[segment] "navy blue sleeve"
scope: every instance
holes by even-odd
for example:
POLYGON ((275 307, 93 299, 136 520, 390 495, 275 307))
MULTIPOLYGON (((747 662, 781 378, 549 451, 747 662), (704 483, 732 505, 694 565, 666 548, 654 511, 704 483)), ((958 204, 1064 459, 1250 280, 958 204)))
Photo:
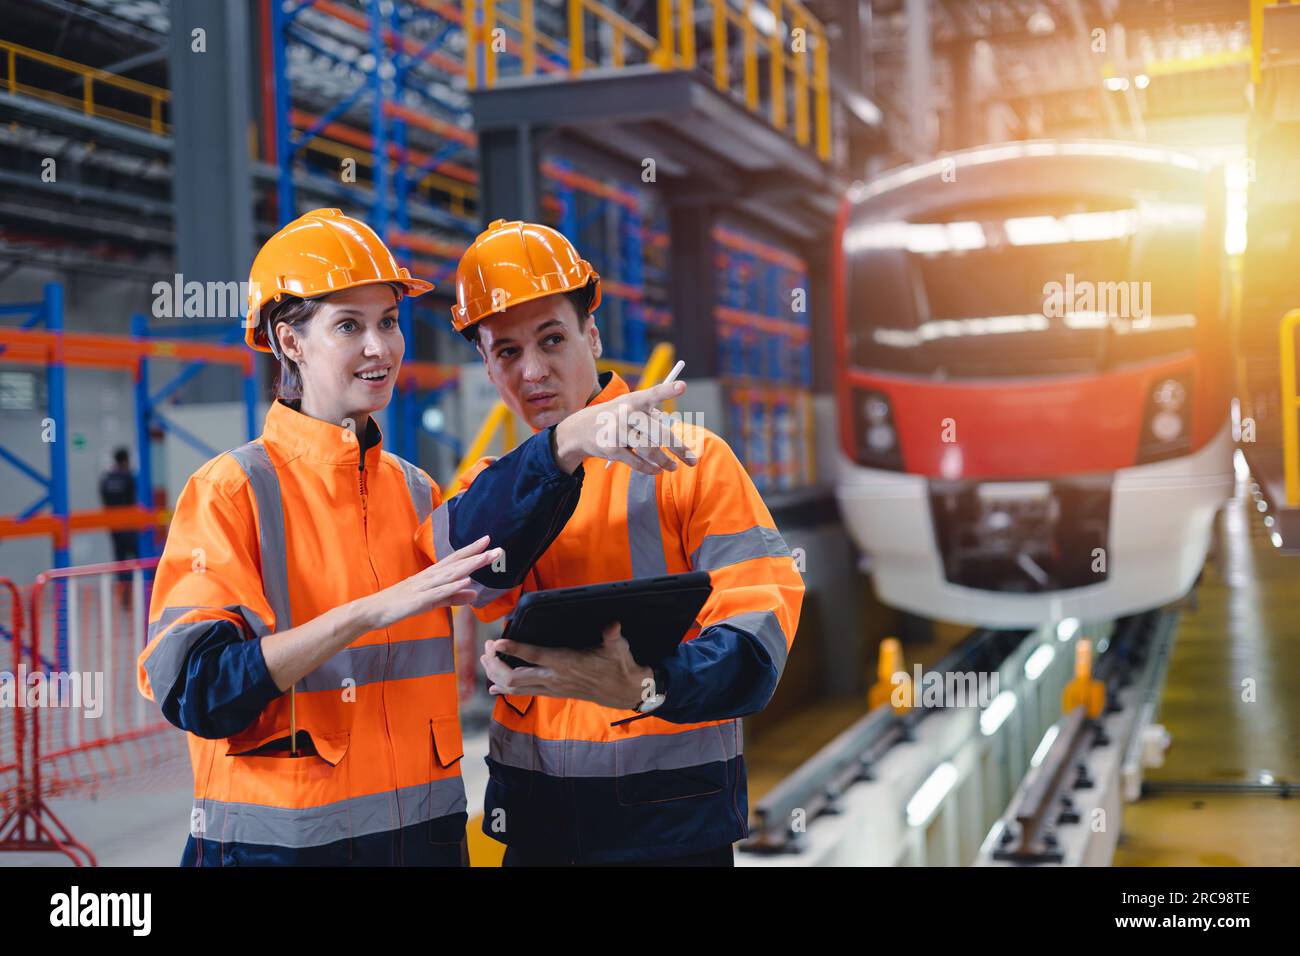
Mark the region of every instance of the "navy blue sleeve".
POLYGON ((556 464, 551 446, 553 427, 540 431, 478 474, 468 489, 446 501, 450 550, 458 549, 488 534, 492 545, 505 550, 504 570, 482 569, 471 575, 479 584, 506 591, 522 583, 529 568, 538 560, 567 522, 578 505, 585 469, 580 465, 572 475, 564 473, 556 464))
POLYGON ((237 625, 225 620, 214 620, 196 641, 187 656, 183 672, 161 707, 163 714, 168 721, 181 729, 206 739, 219 739, 235 735, 253 723, 267 705, 282 693, 271 678, 265 662, 260 639, 248 640, 237 625))
POLYGON ((675 723, 689 723, 736 718, 757 712, 767 705, 778 683, 780 671, 756 637, 723 623, 705 629, 695 639, 679 644, 675 653, 654 666, 657 692, 667 694, 664 703, 653 711, 654 716, 675 723))

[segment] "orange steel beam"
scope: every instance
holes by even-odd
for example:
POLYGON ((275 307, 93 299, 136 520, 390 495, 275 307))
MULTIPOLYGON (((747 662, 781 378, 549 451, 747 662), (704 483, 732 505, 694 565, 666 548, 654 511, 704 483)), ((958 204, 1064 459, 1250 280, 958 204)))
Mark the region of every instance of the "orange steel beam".
POLYGON ((809 328, 790 321, 778 319, 719 305, 715 310, 717 320, 725 324, 755 329, 773 334, 798 338, 805 338, 809 333, 809 328))
POLYGON ((452 365, 416 361, 414 362, 404 362, 399 370, 398 377, 399 386, 408 384, 417 388, 428 390, 439 388, 448 383, 457 380, 459 376, 459 367, 452 365))
POLYGON ((398 247, 416 252, 420 252, 450 260, 459 260, 467 247, 466 243, 455 243, 398 231, 389 231, 387 238, 389 243, 398 247))
POLYGON ((221 345, 169 339, 137 339, 104 334, 73 332, 54 332, 36 329, 0 328, 0 362, 39 364, 54 360, 59 349, 63 363, 74 366, 131 369, 139 359, 148 358, 181 361, 204 361, 238 366, 246 373, 253 369, 254 355, 242 345, 221 345))
MULTIPOLYGON (((155 527, 163 523, 165 514, 157 509, 147 509, 136 506, 126 506, 118 508, 98 509, 72 512, 68 515, 66 524, 70 533, 94 530, 143 530, 155 527)), ((43 514, 20 521, 14 516, 0 516, 0 539, 6 538, 51 535, 62 540, 64 533, 65 521, 59 516, 43 514)))
MULTIPOLYGON (((373 137, 368 133, 340 123, 329 123, 317 135, 373 152, 373 137)), ((442 162, 431 167, 453 178, 476 185, 478 179, 476 171, 465 166, 450 162, 442 162)), ((389 144, 389 158, 421 166, 427 165, 432 158, 430 154, 411 149, 403 150, 395 144, 389 144)), ((305 129, 314 125, 318 117, 312 113, 295 108, 291 112, 291 121, 294 126, 305 129)))
MULTIPOLYGON (((366 33, 370 28, 368 15, 329 0, 315 0, 312 8, 350 25, 366 33)), ((424 60, 439 67, 456 76, 464 75, 464 64, 435 50, 424 54, 424 60)), ((390 29, 385 27, 382 32, 383 39, 390 48, 400 46, 404 53, 411 55, 419 53, 423 46, 417 42, 400 37, 390 29)))
POLYGON ((797 270, 805 270, 807 265, 797 257, 781 249, 724 228, 717 228, 714 236, 721 244, 737 250, 748 252, 768 261, 797 270))
POLYGON ((477 137, 473 132, 392 102, 385 102, 383 108, 386 115, 399 118, 408 123, 418 126, 444 138, 455 140, 469 146, 477 145, 477 137))

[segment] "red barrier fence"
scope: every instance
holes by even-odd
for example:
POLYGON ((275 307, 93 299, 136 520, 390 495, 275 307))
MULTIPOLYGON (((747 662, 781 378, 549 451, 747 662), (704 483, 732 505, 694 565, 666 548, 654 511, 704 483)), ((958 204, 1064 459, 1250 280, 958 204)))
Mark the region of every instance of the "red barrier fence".
POLYGON ((18 677, 19 704, 0 733, 0 850, 64 852, 79 865, 96 862, 92 853, 68 832, 49 808, 46 800, 58 796, 93 796, 108 788, 148 789, 166 778, 179 782, 189 774, 185 740, 136 689, 136 660, 147 641, 147 621, 153 574, 157 557, 44 572, 34 580, 25 615, 17 591, 0 580, 0 594, 9 593, 14 603, 13 673, 18 677), (17 765, 6 773, 14 756, 17 765))

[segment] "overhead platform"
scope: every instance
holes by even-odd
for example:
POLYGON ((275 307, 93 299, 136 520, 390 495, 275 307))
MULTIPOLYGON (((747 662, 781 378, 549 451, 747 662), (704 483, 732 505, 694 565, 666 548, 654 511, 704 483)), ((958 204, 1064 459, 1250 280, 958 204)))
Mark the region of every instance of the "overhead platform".
POLYGON ((672 188, 663 198, 670 204, 728 205, 792 240, 811 241, 826 236, 844 187, 812 151, 802 147, 732 97, 719 92, 703 73, 685 70, 666 71, 649 65, 583 73, 577 77, 503 77, 492 87, 471 91, 471 112, 480 137, 484 206, 491 217, 536 217, 539 179, 537 152, 543 140, 550 146, 557 138, 604 152, 637 178, 672 188), (649 178, 645 161, 654 160, 654 179, 649 178))
MULTIPOLYGON (((797 249, 808 265, 807 310, 814 326, 829 322, 830 285, 829 248, 838 201, 847 186, 815 152, 776 128, 764 114, 750 111, 742 100, 718 90, 702 72, 645 65, 584 71, 576 76, 502 77, 489 87, 470 90, 471 112, 479 138, 480 210, 485 222, 499 218, 540 219, 542 149, 579 158, 587 168, 603 168, 656 192, 667 210, 670 255, 669 286, 673 339, 694 383, 701 385, 719 375, 714 229, 724 219, 742 222, 769 241, 797 249)), ((829 369, 828 342, 815 339, 813 365, 816 370, 829 369)), ((815 388, 828 384, 824 375, 814 371, 815 388)))

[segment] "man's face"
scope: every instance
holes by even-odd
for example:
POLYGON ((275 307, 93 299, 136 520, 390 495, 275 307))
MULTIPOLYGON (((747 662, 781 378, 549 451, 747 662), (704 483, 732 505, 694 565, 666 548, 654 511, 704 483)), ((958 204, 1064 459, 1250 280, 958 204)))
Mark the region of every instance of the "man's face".
POLYGON ((572 304, 563 294, 552 294, 508 308, 479 322, 478 348, 486 364, 488 376, 509 408, 537 430, 551 426, 584 407, 597 388, 596 358, 601 354, 601 343, 595 321, 589 317, 580 321, 572 304))

